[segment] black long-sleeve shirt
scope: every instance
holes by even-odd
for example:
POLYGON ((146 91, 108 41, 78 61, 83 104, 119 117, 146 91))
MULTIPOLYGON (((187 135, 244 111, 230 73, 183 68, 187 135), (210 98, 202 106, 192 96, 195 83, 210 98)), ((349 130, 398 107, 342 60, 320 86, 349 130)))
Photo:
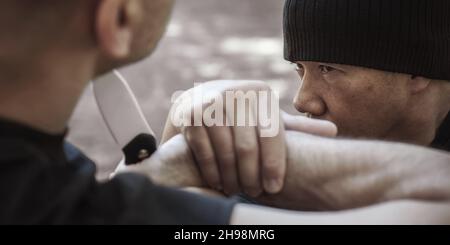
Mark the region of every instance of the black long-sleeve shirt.
POLYGON ((448 151, 450 151, 450 112, 440 127, 438 131, 435 139, 432 144, 433 147, 443 150, 448 151))
POLYGON ((0 121, 0 224, 227 224, 235 202, 229 200, 209 198, 172 189, 160 187, 153 184, 145 177, 135 174, 128 174, 120 175, 107 183, 98 183, 95 178, 96 169, 94 164, 74 147, 64 142, 64 135, 52 136, 12 122, 0 121))

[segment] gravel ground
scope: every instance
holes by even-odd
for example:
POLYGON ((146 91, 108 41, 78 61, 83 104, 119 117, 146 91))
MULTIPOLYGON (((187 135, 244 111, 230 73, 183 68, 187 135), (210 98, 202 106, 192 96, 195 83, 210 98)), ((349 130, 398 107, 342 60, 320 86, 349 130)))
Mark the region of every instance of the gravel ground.
MULTIPOLYGON (((120 70, 132 87, 149 121, 159 138, 171 105, 170 98, 175 91, 189 89, 196 83, 219 79, 249 79, 267 81, 280 95, 282 108, 293 113, 291 101, 299 83, 292 65, 283 60, 282 20, 283 0, 179 0, 176 5, 172 20, 165 37, 154 54, 149 58, 138 64, 120 70)), ((98 164, 98 179, 105 179, 114 168, 121 156, 120 150, 115 144, 104 124, 94 100, 92 92, 89 88, 85 93, 72 119, 69 140, 81 149, 98 164)))

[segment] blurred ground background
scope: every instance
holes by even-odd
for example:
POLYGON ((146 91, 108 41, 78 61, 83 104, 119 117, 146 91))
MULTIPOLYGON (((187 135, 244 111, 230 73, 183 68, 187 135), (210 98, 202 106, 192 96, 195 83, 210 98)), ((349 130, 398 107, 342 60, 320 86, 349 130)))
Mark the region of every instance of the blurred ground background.
MULTIPOLYGON (((283 0, 178 0, 174 10, 173 17, 165 37, 160 44, 154 55, 140 63, 120 70, 132 87, 151 125, 160 138, 171 103, 170 98, 175 91, 192 88, 195 83, 218 79, 249 79, 267 81, 280 95, 282 108, 293 113, 291 101, 299 85, 293 66, 283 59, 282 22, 283 0)), ((100 115, 91 90, 87 89, 72 119, 69 141, 76 145, 98 164, 98 179, 105 179, 121 158, 120 150, 115 144, 100 115)))

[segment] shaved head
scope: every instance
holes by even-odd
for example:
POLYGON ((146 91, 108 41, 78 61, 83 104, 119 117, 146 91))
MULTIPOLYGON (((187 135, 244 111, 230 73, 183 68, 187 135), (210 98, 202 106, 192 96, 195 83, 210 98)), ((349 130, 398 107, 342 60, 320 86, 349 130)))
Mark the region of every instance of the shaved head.
MULTIPOLYGON (((148 56, 155 48, 165 29, 174 0, 46 0, 1 0, 0 5, 0 65, 5 69, 9 70, 8 66, 12 67, 27 60, 37 57, 51 49, 56 48, 77 50, 97 49, 101 52, 105 43, 101 42, 102 31, 109 26, 99 27, 99 20, 101 13, 114 15, 113 11, 107 10, 101 6, 113 6, 115 2, 123 7, 114 9, 121 11, 117 16, 117 22, 125 22, 132 34, 132 38, 130 42, 130 51, 126 58, 114 59, 100 55, 98 67, 100 71, 108 70, 120 66, 137 61, 148 56)), ((102 41, 109 40, 113 37, 107 37, 102 41)))
POLYGON ((78 7, 87 2, 94 2, 96 1, 82 0, 66 0, 62 1, 58 0, 2 0, 0 3, 0 24, 2 28, 2 33, 5 30, 10 31, 14 33, 28 31, 46 33, 53 28, 64 26, 67 22, 71 20, 72 15, 77 11, 78 7))
MULTIPOLYGON (((87 11, 87 5, 96 1, 84 0, 1 0, 0 5, 0 60, 7 59, 22 59, 24 56, 29 57, 48 48, 49 46, 61 43, 65 43, 75 35, 74 29, 78 24, 78 31, 82 31, 86 33, 87 29, 83 31, 81 27, 80 23, 76 24, 83 9, 87 11)), ((79 33, 80 38, 84 33, 79 33)), ((89 12, 85 13, 86 18, 89 12)))

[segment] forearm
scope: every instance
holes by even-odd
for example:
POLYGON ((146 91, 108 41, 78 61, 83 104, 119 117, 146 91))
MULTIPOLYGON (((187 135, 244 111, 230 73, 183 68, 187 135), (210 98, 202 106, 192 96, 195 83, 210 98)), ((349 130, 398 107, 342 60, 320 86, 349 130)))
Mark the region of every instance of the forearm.
POLYGON ((284 192, 277 196, 266 196, 260 199, 263 203, 279 207, 295 209, 303 208, 309 210, 330 210, 355 208, 392 200, 405 199, 414 199, 434 201, 441 201, 450 200, 450 155, 444 152, 436 151, 419 147, 393 143, 347 140, 326 139, 302 134, 289 132, 287 136, 288 148, 288 174, 284 192), (297 197, 287 197, 297 192, 297 197))
POLYGON ((201 177, 197 166, 195 163, 190 150, 183 136, 177 134, 164 144, 160 146, 158 150, 153 154, 151 158, 139 164, 128 166, 120 171, 118 172, 132 172, 147 176, 150 180, 156 184, 168 187, 180 188, 187 187, 204 187, 205 185, 201 177))

